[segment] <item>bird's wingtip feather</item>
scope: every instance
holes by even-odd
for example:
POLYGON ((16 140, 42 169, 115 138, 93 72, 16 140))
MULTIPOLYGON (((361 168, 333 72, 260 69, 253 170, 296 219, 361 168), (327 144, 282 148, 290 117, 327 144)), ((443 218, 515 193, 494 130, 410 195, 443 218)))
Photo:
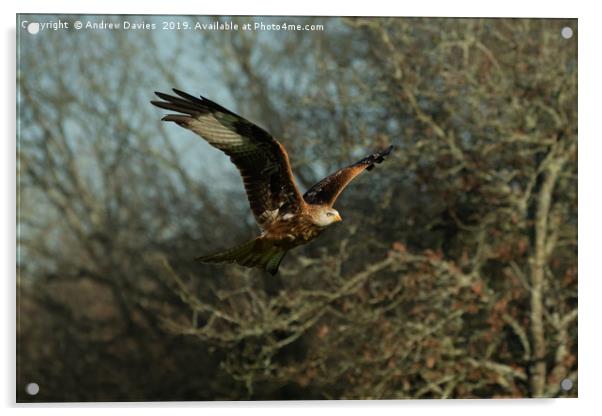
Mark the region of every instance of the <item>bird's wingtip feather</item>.
POLYGON ((207 99, 201 95, 200 95, 197 97, 182 90, 176 88, 172 88, 172 91, 179 96, 185 98, 196 100, 200 100, 202 101, 207 99))

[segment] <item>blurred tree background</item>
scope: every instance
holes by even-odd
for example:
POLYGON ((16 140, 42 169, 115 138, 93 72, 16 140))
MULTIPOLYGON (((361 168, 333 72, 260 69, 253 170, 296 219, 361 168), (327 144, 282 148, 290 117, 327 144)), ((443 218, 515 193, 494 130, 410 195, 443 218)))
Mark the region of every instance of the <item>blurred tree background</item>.
MULTIPOLYGON (((331 18, 219 18, 223 21, 320 24, 324 31, 226 31, 162 30, 162 21, 213 22, 218 18, 105 16, 104 21, 156 22, 158 30, 67 30, 19 33, 18 88, 18 303, 17 400, 22 401, 113 401, 277 399, 365 399, 577 396, 577 20, 541 19, 331 18), (199 265, 191 259, 246 240, 257 232, 237 172, 225 156, 185 130, 159 121, 163 114, 149 104, 155 90, 168 92, 171 87, 206 96, 267 128, 287 147, 299 185, 304 190, 323 176, 388 143, 398 147, 389 160, 353 183, 336 204, 345 220, 309 245, 290 252, 277 278, 233 265, 199 265), (31 381, 41 385, 38 396, 27 396, 24 386, 31 381), (566 377, 575 385, 566 393, 559 386, 566 377), (560 35, 566 25, 576 33, 570 40, 560 35)), ((101 21, 99 16, 61 16, 61 20, 101 21)), ((20 16, 45 22, 54 16, 20 16)))

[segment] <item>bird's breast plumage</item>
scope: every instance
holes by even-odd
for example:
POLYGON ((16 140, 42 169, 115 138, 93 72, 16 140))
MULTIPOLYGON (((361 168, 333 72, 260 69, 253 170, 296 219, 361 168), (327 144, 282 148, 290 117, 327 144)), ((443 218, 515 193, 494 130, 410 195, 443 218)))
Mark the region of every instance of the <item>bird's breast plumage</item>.
POLYGON ((264 233, 265 237, 276 242, 284 248, 290 249, 296 246, 305 244, 316 238, 323 230, 323 229, 315 225, 310 216, 302 212, 295 215, 286 215, 277 219, 277 220, 265 227, 264 233))

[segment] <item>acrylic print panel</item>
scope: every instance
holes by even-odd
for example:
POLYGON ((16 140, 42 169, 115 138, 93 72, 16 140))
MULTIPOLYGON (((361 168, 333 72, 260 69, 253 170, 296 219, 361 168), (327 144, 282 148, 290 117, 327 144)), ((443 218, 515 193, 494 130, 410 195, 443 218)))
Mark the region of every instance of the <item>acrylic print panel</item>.
POLYGON ((58 15, 18 15, 18 255, 17 398, 19 402, 337 399, 518 398, 577 397, 577 20, 573 19, 515 19, 58 15))

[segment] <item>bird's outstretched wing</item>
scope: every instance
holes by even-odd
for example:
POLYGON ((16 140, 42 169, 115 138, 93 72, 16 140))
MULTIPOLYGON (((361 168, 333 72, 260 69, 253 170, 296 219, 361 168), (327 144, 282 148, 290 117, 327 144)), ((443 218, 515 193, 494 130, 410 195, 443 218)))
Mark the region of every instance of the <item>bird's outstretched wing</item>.
POLYGON ((151 101, 155 106, 181 113, 165 115, 162 120, 171 121, 198 134, 213 146, 227 154, 240 171, 251 208, 259 225, 263 227, 282 215, 297 212, 304 202, 294 182, 288 156, 284 147, 263 129, 223 107, 203 97, 198 98, 178 90, 173 90, 178 97, 158 92, 154 93, 164 101, 151 101))
POLYGON ((375 164, 381 163, 393 150, 393 146, 389 146, 388 148, 374 153, 346 167, 339 170, 323 179, 311 187, 303 196, 304 200, 310 204, 316 204, 332 206, 340 194, 351 181, 363 171, 373 169, 375 164))

